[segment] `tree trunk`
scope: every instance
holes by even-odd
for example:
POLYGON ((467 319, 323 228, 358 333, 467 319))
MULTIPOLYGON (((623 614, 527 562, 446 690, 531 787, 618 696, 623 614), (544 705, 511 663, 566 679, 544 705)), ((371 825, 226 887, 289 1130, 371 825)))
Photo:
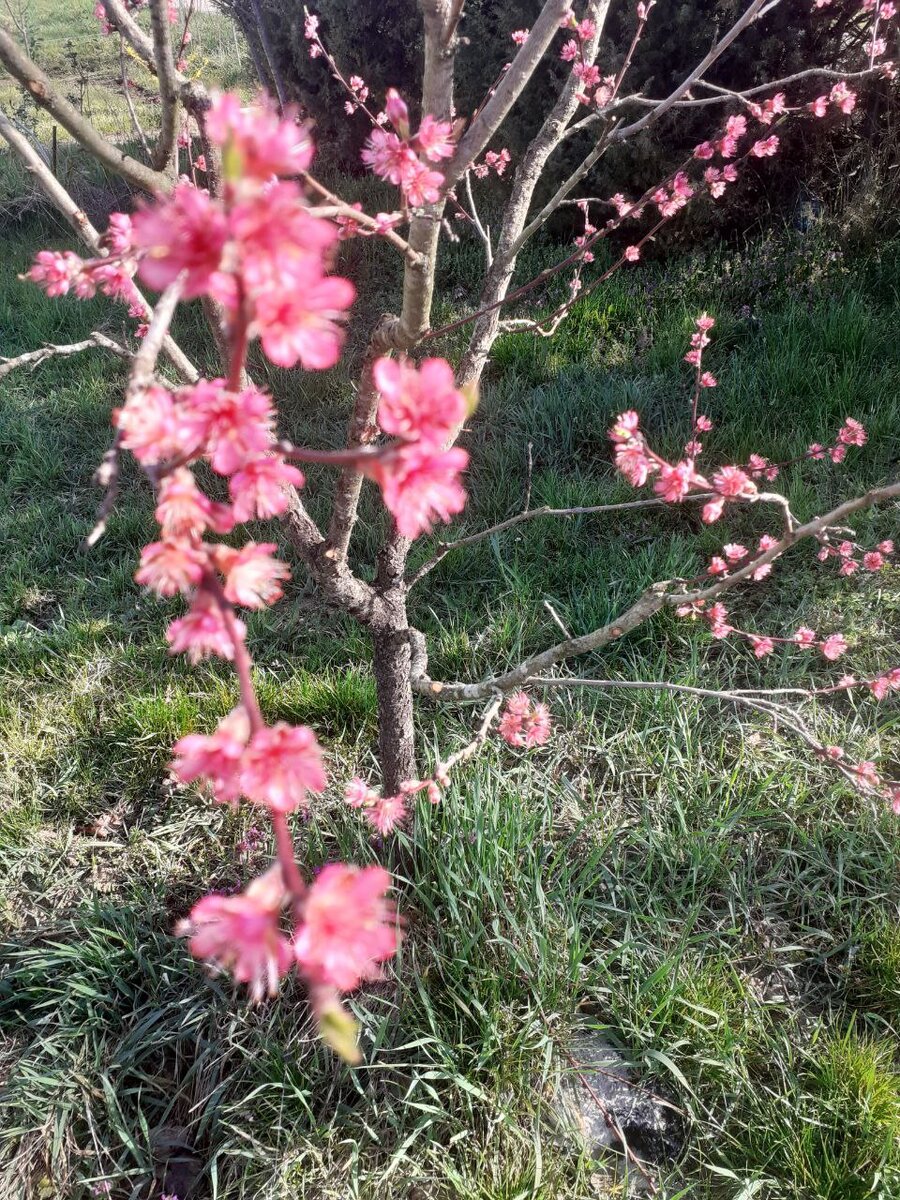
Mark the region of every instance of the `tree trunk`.
POLYGON ((384 795, 396 795, 402 782, 417 778, 416 766, 411 677, 411 648, 409 631, 405 623, 405 611, 401 629, 373 629, 374 656, 373 660, 378 710, 378 754, 381 770, 384 795))

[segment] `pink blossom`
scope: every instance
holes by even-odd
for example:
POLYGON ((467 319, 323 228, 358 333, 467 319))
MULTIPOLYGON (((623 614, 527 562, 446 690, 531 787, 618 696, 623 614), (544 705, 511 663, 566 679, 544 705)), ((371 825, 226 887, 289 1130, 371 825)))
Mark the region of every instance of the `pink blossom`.
POLYGON ((233 502, 234 520, 244 522, 256 517, 263 519, 282 514, 287 510, 289 499, 286 489, 290 486, 303 487, 304 479, 302 473, 278 454, 271 454, 246 461, 229 479, 229 489, 233 502))
POLYGON ((275 995, 279 981, 290 969, 292 957, 290 944, 279 928, 279 918, 285 895, 280 869, 277 865, 264 875, 253 880, 243 893, 233 896, 214 894, 203 897, 193 908, 187 921, 180 923, 178 933, 189 938, 188 947, 192 955, 209 961, 218 967, 230 970, 238 982, 249 984, 252 1001, 260 1002, 266 994, 275 995))
POLYGON ((431 529, 435 520, 449 521, 452 515, 463 510, 467 496, 458 477, 468 464, 468 454, 458 447, 442 452, 417 443, 411 443, 400 447, 388 457, 376 461, 368 467, 368 472, 380 484, 385 505, 393 515, 399 532, 403 537, 414 538, 431 529))
POLYGON ((711 372, 707 371, 701 374, 699 381, 699 385, 704 388, 712 388, 717 386, 717 380, 711 372))
POLYGON ((727 624, 728 612, 724 604, 717 602, 707 610, 706 615, 710 623, 710 630, 713 637, 718 640, 725 638, 732 631, 732 627, 727 624))
POLYGON ((582 41, 586 41, 592 38, 596 35, 597 29, 595 22, 588 18, 586 18, 577 24, 576 31, 578 38, 582 41))
POLYGON ((827 95, 821 95, 807 105, 808 108, 815 117, 824 117, 827 113, 829 100, 827 95))
POLYGON ((181 392, 182 424, 193 444, 203 446, 214 470, 228 476, 250 459, 256 459, 268 449, 272 441, 273 413, 270 398, 252 386, 238 393, 228 390, 223 380, 201 380, 194 386, 181 392))
POLYGON ((560 53, 560 58, 564 61, 568 62, 573 61, 579 57, 580 52, 578 42, 573 39, 569 39, 562 47, 560 53))
POLYGON ((408 108, 396 88, 389 88, 386 93, 385 110, 388 119, 402 139, 408 139, 410 129, 408 108))
POLYGON ((793 636, 793 641, 799 646, 803 648, 808 648, 813 646, 817 640, 817 635, 815 631, 808 627, 800 626, 793 636))
POLYGON ((356 777, 349 781, 345 789, 345 801, 351 808, 361 808, 377 799, 377 795, 362 778, 356 777))
POLYGON ((113 423, 119 431, 121 447, 132 452, 142 465, 153 466, 176 457, 185 450, 186 444, 179 412, 171 393, 163 387, 152 385, 137 394, 131 395, 124 406, 113 411, 113 423))
POLYGON ((550 736, 551 728, 551 723, 548 706, 543 703, 536 703, 533 707, 525 722, 525 745, 529 747, 546 743, 550 736))
POLYGON ((827 451, 832 461, 836 464, 840 464, 845 460, 847 452, 847 447, 843 444, 839 444, 832 447, 827 451))
POLYGON ((878 544, 877 548, 883 555, 893 555, 895 547, 893 540, 887 539, 878 544))
POLYGON ((668 502, 680 502, 689 492, 692 486, 700 480, 691 463, 687 462, 681 462, 673 466, 666 464, 661 467, 659 480, 654 486, 654 491, 668 502))
POLYGON ((868 439, 865 429, 860 422, 852 418, 847 418, 837 435, 840 442, 846 445, 850 445, 861 447, 865 445, 868 439))
POLYGON ((512 32, 510 36, 513 41, 516 45, 522 45, 528 38, 530 30, 526 29, 520 29, 512 32))
POLYGON ((768 637, 760 637, 751 635, 750 640, 756 657, 761 658, 765 657, 772 653, 774 649, 774 643, 772 639, 768 637))
POLYGON ((893 18, 896 14, 896 6, 893 0, 889 0, 879 6, 879 18, 884 21, 887 21, 893 18))
POLYGON ((183 784, 204 778, 210 782, 216 800, 223 803, 235 803, 241 794, 240 773, 241 760, 249 738, 250 728, 246 710, 239 705, 219 725, 212 735, 190 734, 178 740, 173 747, 175 758, 170 766, 174 774, 183 784))
POLYGON ((134 577, 137 583, 152 588, 159 596, 168 597, 189 592, 200 583, 207 566, 207 552, 204 548, 186 540, 169 540, 152 543, 143 548, 139 565, 134 577))
POLYGON ((259 332, 263 349, 270 360, 280 366, 293 368, 299 361, 305 369, 320 370, 334 366, 339 358, 344 336, 340 325, 356 295, 355 287, 345 278, 320 276, 317 269, 308 264, 301 270, 293 269, 289 287, 282 291, 264 290, 254 297, 255 325, 259 332))
POLYGON ((414 153, 395 133, 378 128, 374 128, 361 154, 362 160, 377 176, 396 185, 400 184, 405 166, 409 159, 415 157, 414 153))
POLYGON ((706 503, 703 507, 701 515, 704 522, 710 524, 715 523, 721 517, 724 507, 724 497, 717 496, 706 503))
POLYGON ((365 817, 383 837, 392 832, 403 819, 406 814, 406 799, 404 795, 400 794, 394 796, 384 797, 375 796, 366 808, 365 817))
POLYGON ((384 896, 391 883, 389 873, 380 867, 357 868, 340 864, 329 864, 323 868, 309 890, 304 908, 304 921, 294 941, 294 953, 301 968, 312 981, 331 985, 343 991, 354 990, 361 981, 378 978, 380 965, 396 952, 399 938, 394 907, 384 896))
POLYGON ((828 636, 821 645, 822 654, 830 661, 834 661, 840 657, 848 648, 848 644, 843 635, 839 633, 835 633, 828 636))
POLYGON ((404 196, 409 205, 416 208, 435 203, 439 200, 441 186, 445 177, 440 173, 429 169, 417 159, 413 158, 405 164, 400 185, 404 196))
POLYGON ((709 141, 704 141, 695 147, 693 153, 694 157, 700 160, 707 160, 712 158, 715 153, 715 147, 713 143, 709 141))
POLYGON ((707 573, 714 576, 719 575, 724 575, 728 573, 728 564, 724 558, 720 556, 713 556, 707 569, 707 573))
POLYGON ((883 555, 877 551, 870 551, 863 555, 863 565, 865 569, 871 572, 876 572, 882 569, 886 561, 883 555))
POLYGON ((576 63, 573 69, 573 73, 581 82, 583 89, 588 90, 596 88, 601 79, 601 74, 599 68, 594 64, 576 63))
POLYGON ((408 361, 383 357, 376 360, 373 369, 373 378, 381 397, 378 412, 378 423, 387 434, 439 448, 451 432, 463 422, 467 409, 465 398, 456 388, 452 369, 445 359, 425 359, 418 367, 408 361))
POLYGON ((748 552, 747 548, 741 544, 729 543, 723 547, 725 555, 728 561, 733 564, 738 562, 747 556, 748 552))
POLYGON ((628 245, 622 254, 626 261, 635 262, 639 260, 640 256, 640 248, 636 245, 628 245))
POLYGON ((284 594, 280 582, 290 577, 288 565, 272 557, 278 546, 274 543, 255 543, 250 541, 237 551, 227 547, 219 547, 218 563, 226 578, 225 595, 231 603, 257 609, 273 604, 284 594))
POLYGON ((213 655, 229 660, 234 658, 234 644, 232 633, 243 642, 247 629, 240 620, 233 616, 230 629, 217 602, 204 588, 197 592, 187 614, 170 625, 166 635, 172 653, 186 652, 191 662, 195 664, 204 658, 213 655))
POLYGON ((237 518, 226 505, 213 502, 200 490, 191 471, 182 467, 165 475, 159 484, 158 503, 155 513, 165 535, 171 538, 184 538, 192 535, 201 536, 208 528, 218 533, 230 533, 237 518))
POLYGON ((829 97, 832 103, 839 107, 842 112, 849 115, 854 109, 856 102, 856 95, 847 85, 845 81, 840 81, 832 87, 829 97))
POLYGON ((207 132, 214 143, 226 149, 225 158, 226 170, 261 183, 277 175, 297 175, 307 170, 313 159, 313 145, 309 126, 299 121, 295 110, 287 109, 281 116, 271 99, 262 94, 253 105, 247 105, 234 93, 214 94, 206 119, 207 132))
POLYGON ((839 569, 839 574, 842 576, 851 576, 857 572, 859 565, 858 561, 852 558, 844 558, 839 569))
POLYGON ((170 196, 136 212, 132 219, 134 246, 143 253, 138 269, 141 279, 154 289, 162 291, 184 271, 186 275, 183 293, 185 299, 209 293, 220 266, 228 235, 226 215, 207 193, 184 181, 175 187, 170 196))
POLYGON ((737 466, 726 466, 721 468, 714 474, 712 482, 715 489, 722 495, 728 498, 749 497, 756 495, 757 490, 756 486, 747 474, 737 466))
POLYGON ((880 779, 875 764, 869 761, 864 760, 857 763, 853 769, 862 783, 874 787, 880 785, 880 779))
POLYGON ((608 435, 613 442, 627 442, 637 433, 639 425, 639 414, 633 410, 629 410, 618 415, 613 425, 608 432, 608 435))
POLYGON ((777 465, 773 464, 765 457, 753 452, 749 457, 748 463, 751 475, 755 478, 762 477, 769 481, 776 479, 779 474, 779 469, 777 465))
POLYGON ((639 487, 645 483, 651 471, 655 466, 647 456, 642 446, 638 444, 621 444, 616 447, 615 456, 615 466, 625 477, 632 486, 639 487))
POLYGON ((775 134, 765 139, 760 139, 753 144, 750 150, 750 154, 756 157, 769 157, 773 156, 777 153, 779 145, 779 139, 775 134))
POLYGON ((23 277, 41 286, 49 297, 59 297, 67 294, 73 283, 78 277, 84 265, 83 259, 73 253, 42 250, 37 253, 33 265, 23 277))
POLYGON ((277 813, 287 813, 307 806, 307 792, 321 792, 326 784, 321 751, 313 731, 305 726, 291 726, 283 721, 253 734, 244 755, 241 773, 241 790, 248 800, 264 806, 277 813))
POLYGON ((420 126, 415 138, 416 145, 430 162, 452 157, 455 149, 453 138, 453 127, 450 121, 439 121, 427 113, 422 119, 420 126))
POLYGON ((132 224, 131 217, 127 214, 119 212, 112 212, 108 219, 107 229, 101 240, 103 245, 111 254, 122 255, 128 254, 132 247, 132 224))
POLYGON ((707 415, 700 414, 697 418, 695 424, 695 429, 702 432, 707 432, 712 430, 713 426, 712 420, 707 415))
POLYGON ((825 456, 825 449, 820 443, 811 443, 807 450, 807 456, 814 460, 822 460, 825 456))
POLYGON ((764 553, 778 545, 778 539, 770 535, 764 535, 759 539, 758 548, 759 553, 764 553))

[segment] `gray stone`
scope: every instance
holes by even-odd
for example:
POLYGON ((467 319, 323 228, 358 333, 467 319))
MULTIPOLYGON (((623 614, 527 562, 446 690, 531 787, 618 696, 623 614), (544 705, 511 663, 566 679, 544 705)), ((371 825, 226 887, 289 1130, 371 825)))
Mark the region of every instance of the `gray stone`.
MULTIPOLYGON (((655 1087, 645 1087, 636 1080, 634 1070, 622 1053, 594 1033, 586 1032, 571 1039, 559 1056, 551 1103, 551 1111, 562 1139, 576 1150, 599 1160, 612 1151, 622 1155, 624 1141, 632 1154, 655 1176, 655 1168, 672 1169, 684 1146, 684 1122, 678 1111, 655 1087)), ((628 1173, 639 1187, 639 1174, 632 1165, 628 1173)))

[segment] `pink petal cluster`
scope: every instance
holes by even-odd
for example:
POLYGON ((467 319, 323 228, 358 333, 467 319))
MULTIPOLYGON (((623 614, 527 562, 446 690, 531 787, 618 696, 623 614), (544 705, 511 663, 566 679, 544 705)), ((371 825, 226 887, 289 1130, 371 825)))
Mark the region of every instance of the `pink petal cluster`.
POLYGON ((357 868, 340 864, 330 864, 323 868, 309 890, 305 903, 303 923, 294 938, 293 949, 297 961, 307 978, 316 983, 329 984, 345 992, 354 990, 362 981, 376 979, 380 976, 380 965, 396 952, 399 940, 395 908, 385 895, 391 884, 390 874, 381 867, 357 868))
POLYGON ((509 697, 498 726, 500 735, 509 745, 519 747, 530 747, 546 743, 550 736, 551 723, 548 705, 539 702, 532 704, 526 693, 519 691, 509 697))
POLYGON ((276 993, 279 981, 290 969, 294 958, 291 945, 279 928, 279 919, 285 896, 280 868, 276 866, 264 875, 252 881, 243 893, 231 896, 213 894, 205 897, 195 904, 187 921, 181 923, 178 932, 188 938, 188 948, 195 957, 204 959, 219 968, 230 970, 237 981, 249 985, 252 1000, 259 1003, 267 993, 270 997, 276 993))
POLYGON ((395 89, 389 89, 386 100, 386 113, 393 130, 376 127, 372 132, 362 152, 362 160, 377 176, 399 187, 405 204, 418 209, 439 200, 444 175, 426 165, 452 156, 454 152, 453 127, 450 122, 440 121, 429 114, 424 115, 417 134, 411 136, 408 110, 406 105, 395 89))
POLYGON ((378 422, 384 432, 392 436, 430 446, 440 447, 452 432, 462 424, 467 410, 465 398, 456 387, 452 368, 444 359, 425 359, 417 366, 407 360, 381 357, 373 365, 373 379, 381 398, 378 410, 378 422))

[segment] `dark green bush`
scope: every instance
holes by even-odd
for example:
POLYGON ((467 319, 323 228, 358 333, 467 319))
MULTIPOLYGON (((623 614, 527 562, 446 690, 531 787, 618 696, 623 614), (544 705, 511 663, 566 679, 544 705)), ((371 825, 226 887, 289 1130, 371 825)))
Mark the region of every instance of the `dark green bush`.
MULTIPOLYGON (((898 87, 883 80, 868 83, 853 119, 794 120, 778 131, 783 143, 778 158, 747 167, 727 202, 692 205, 673 233, 689 241, 713 230, 746 229, 773 218, 792 219, 799 201, 812 194, 834 208, 853 200, 862 223, 891 224, 897 211, 892 192, 900 158, 896 134, 898 87)), ((360 169, 359 152, 368 131, 365 116, 345 117, 344 94, 321 59, 310 60, 302 7, 293 0, 218 0, 238 19, 252 44, 260 72, 271 83, 270 58, 291 97, 301 103, 317 123, 321 169, 343 174, 360 169), (260 41, 256 9, 262 14, 271 55, 260 41)), ((820 64, 857 69, 863 60, 864 27, 851 12, 827 8, 810 13, 809 0, 787 0, 744 33, 711 71, 712 81, 726 88, 749 87, 820 64)), ((344 73, 363 75, 378 106, 388 85, 397 87, 410 99, 415 97, 421 66, 421 23, 416 0, 317 0, 323 38, 344 73)), ((628 92, 664 96, 690 71, 744 8, 744 0, 659 0, 629 73, 628 92)), ((725 110, 715 106, 674 110, 652 129, 607 153, 587 187, 595 194, 636 193, 661 178, 713 131, 725 110)), ((456 110, 465 116, 478 105, 512 53, 511 30, 529 26, 541 9, 541 0, 468 0, 461 29, 464 40, 457 58, 456 110)), ((516 158, 534 134, 567 68, 553 57, 530 82, 526 96, 503 126, 502 141, 516 158)), ((599 65, 606 74, 621 64, 634 31, 634 5, 612 6, 599 65)), ((548 190, 589 148, 590 132, 558 150, 545 185, 548 190)), ((826 81, 805 80, 788 88, 789 102, 798 103, 828 89, 826 81)), ((561 220, 566 227, 572 218, 569 212, 561 220)))

